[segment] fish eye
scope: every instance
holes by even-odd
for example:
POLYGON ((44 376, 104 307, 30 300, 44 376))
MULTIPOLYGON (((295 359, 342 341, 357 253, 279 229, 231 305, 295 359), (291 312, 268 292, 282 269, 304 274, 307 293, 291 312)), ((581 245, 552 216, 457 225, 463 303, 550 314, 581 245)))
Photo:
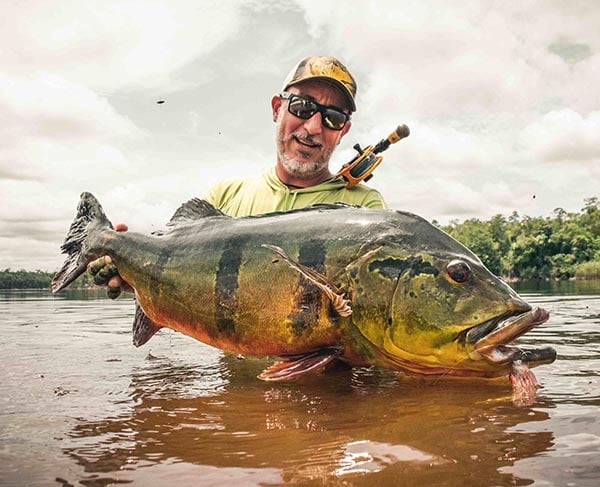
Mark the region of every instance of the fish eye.
POLYGON ((447 272, 451 279, 458 283, 462 283, 466 282, 469 278, 471 272, 470 268, 466 262, 459 260, 452 260, 447 266, 447 272))

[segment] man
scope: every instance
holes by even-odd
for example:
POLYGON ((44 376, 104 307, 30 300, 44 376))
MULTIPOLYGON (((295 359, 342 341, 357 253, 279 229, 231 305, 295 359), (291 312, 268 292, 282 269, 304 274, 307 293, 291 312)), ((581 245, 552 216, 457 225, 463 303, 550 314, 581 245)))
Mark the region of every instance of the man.
POLYGON ((374 208, 385 207, 382 196, 375 190, 359 184, 349 190, 341 177, 334 177, 329 168, 329 161, 335 148, 350 129, 352 112, 356 110, 355 99, 357 87, 354 78, 342 63, 333 57, 316 56, 304 59, 295 66, 284 81, 282 92, 273 96, 271 102, 273 119, 276 124, 276 141, 277 157, 275 166, 260 176, 243 181, 223 181, 210 190, 206 199, 215 206, 231 216, 244 216, 304 207, 312 204, 340 202, 374 208))
MULTIPOLYGON (((206 200, 227 214, 236 217, 300 208, 319 203, 343 203, 374 208, 385 208, 384 200, 378 192, 362 184, 347 188, 345 180, 332 174, 329 164, 332 153, 351 127, 351 115, 356 109, 355 100, 357 88, 355 79, 339 60, 328 56, 313 56, 304 59, 295 66, 284 81, 282 92, 273 96, 271 103, 273 120, 276 124, 276 144, 277 156, 275 166, 259 176, 245 180, 220 182, 209 191, 206 200)), ((88 271, 93 275, 96 284, 109 284, 109 296, 116 297, 124 286, 113 265, 107 267, 105 256, 88 265, 88 271)), ((116 230, 126 230, 126 226, 120 225, 116 230)))

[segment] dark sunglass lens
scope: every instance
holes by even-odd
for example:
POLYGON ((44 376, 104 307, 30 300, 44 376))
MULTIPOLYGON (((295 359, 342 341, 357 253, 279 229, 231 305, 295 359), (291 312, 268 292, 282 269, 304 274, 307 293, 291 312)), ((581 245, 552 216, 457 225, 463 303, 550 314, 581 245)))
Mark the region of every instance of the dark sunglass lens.
POLYGON ((326 109, 322 111, 322 118, 323 124, 328 128, 335 130, 341 130, 344 126, 347 120, 347 116, 343 113, 336 110, 330 109, 326 109))
POLYGON ((290 112, 294 115, 304 119, 308 119, 314 115, 317 111, 317 106, 311 101, 303 98, 295 97, 291 97, 289 103, 288 108, 290 112))

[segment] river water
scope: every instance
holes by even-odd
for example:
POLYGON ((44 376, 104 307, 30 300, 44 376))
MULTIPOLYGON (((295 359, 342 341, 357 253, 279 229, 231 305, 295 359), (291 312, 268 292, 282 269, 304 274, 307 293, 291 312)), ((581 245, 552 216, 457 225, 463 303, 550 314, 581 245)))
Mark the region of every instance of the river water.
POLYGON ((0 292, 0 486, 99 486, 125 484, 148 486, 273 486, 284 485, 379 486, 600 486, 600 284, 569 284, 548 289, 524 288, 520 292, 530 302, 549 309, 551 319, 519 341, 550 345, 559 351, 556 363, 534 369, 541 386, 536 403, 526 407, 513 405, 508 381, 460 380, 421 380, 375 369, 354 369, 287 384, 264 383, 255 378, 268 362, 262 359, 240 358, 226 354, 177 333, 163 330, 139 350, 130 343, 134 308, 131 299, 107 300, 101 291, 67 291, 56 296, 44 291, 0 292))

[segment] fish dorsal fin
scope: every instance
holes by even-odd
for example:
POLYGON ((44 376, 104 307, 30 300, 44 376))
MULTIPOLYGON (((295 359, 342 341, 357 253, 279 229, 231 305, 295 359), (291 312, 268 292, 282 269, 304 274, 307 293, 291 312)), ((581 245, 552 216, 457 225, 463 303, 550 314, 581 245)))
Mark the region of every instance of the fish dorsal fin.
POLYGON ((133 326, 133 343, 137 348, 148 342, 153 335, 163 327, 155 323, 149 318, 145 314, 140 305, 136 301, 136 308, 133 326))
POLYGON ((290 267, 297 271, 321 290, 329 299, 336 312, 342 317, 348 317, 352 312, 350 301, 346 297, 344 293, 332 283, 324 276, 317 272, 291 259, 284 250, 277 246, 268 244, 262 244, 262 246, 271 250, 281 257, 290 267))
POLYGON ((265 381, 283 381, 292 380, 321 371, 330 363, 338 357, 343 354, 343 349, 334 347, 328 347, 308 353, 290 356, 287 356, 284 361, 277 362, 266 369, 257 377, 265 381))
POLYGON ((171 219, 167 224, 167 226, 173 226, 188 223, 208 217, 221 216, 226 216, 224 213, 205 200, 197 198, 193 198, 180 206, 176 211, 171 219))

